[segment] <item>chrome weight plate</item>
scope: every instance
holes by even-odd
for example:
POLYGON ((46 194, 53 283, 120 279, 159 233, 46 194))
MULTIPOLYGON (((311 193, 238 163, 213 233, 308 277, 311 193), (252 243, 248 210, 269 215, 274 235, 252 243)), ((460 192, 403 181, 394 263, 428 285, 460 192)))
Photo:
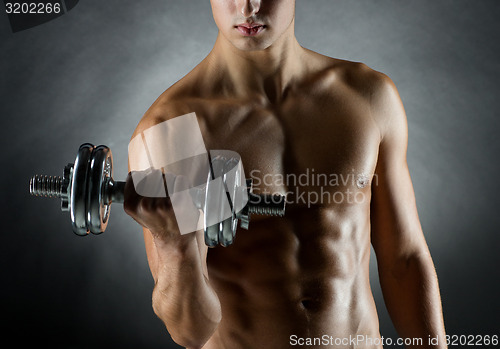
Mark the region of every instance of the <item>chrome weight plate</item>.
POLYGON ((89 169, 91 159, 94 146, 88 143, 85 143, 80 146, 73 168, 73 175, 71 180, 70 207, 70 213, 72 224, 72 228, 74 233, 80 236, 86 236, 88 233, 86 215, 86 207, 87 203, 86 201, 89 169))
POLYGON ((88 178, 87 209, 86 221, 88 230, 94 234, 100 234, 105 231, 107 226, 110 212, 110 202, 106 200, 105 193, 108 183, 112 177, 113 173, 112 162, 112 154, 110 149, 105 146, 101 145, 96 147, 93 151, 91 159, 88 178))

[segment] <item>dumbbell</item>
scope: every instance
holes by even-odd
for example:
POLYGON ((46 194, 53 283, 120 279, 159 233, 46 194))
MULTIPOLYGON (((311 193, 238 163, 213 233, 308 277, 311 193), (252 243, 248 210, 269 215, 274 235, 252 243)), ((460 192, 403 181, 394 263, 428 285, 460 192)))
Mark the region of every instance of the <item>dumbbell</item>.
MULTIPOLYGON (((30 194, 36 196, 61 198, 61 210, 70 212, 73 233, 80 236, 85 236, 90 233, 99 234, 105 231, 109 220, 111 203, 124 203, 124 194, 125 182, 115 181, 113 177, 113 162, 111 150, 106 145, 95 146, 89 143, 83 143, 79 149, 74 164, 70 163, 64 167, 63 176, 45 176, 35 175, 30 180, 30 194)), ((235 236, 238 221, 239 219, 241 228, 248 229, 251 214, 280 216, 284 216, 286 200, 284 196, 259 194, 252 193, 252 180, 247 178, 246 183, 232 189, 240 193, 245 190, 248 200, 245 206, 237 213, 228 193, 227 197, 232 210, 231 217, 219 223, 204 227, 205 237, 205 243, 211 247, 221 244, 227 246, 232 244, 235 236)), ((198 209, 206 210, 202 189, 199 195, 195 195, 193 202, 198 209)), ((211 162, 210 167, 213 176, 214 167, 224 167, 230 159, 218 158, 211 162)))

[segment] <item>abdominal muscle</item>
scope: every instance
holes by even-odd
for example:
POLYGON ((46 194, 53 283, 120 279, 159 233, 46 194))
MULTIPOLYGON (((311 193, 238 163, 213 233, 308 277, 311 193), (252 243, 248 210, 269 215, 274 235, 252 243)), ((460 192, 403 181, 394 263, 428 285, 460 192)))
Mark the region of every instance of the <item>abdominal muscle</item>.
POLYGON ((349 339, 360 335, 375 342, 379 337, 378 318, 369 283, 369 258, 370 250, 369 227, 369 208, 358 205, 354 207, 312 207, 307 209, 299 207, 288 207, 286 218, 269 218, 252 221, 248 231, 239 230, 234 245, 227 248, 210 249, 207 260, 210 282, 218 294, 222 309, 222 320, 213 336, 203 348, 208 349, 271 348, 275 349, 295 347, 314 348, 378 348, 382 346, 358 342, 356 347, 349 339))

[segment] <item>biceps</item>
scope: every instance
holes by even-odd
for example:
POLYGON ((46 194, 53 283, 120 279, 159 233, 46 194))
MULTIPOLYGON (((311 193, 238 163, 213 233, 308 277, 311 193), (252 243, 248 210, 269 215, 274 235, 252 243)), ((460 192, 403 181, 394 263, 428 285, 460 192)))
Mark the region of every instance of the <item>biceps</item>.
POLYGON ((371 210, 372 232, 372 243, 379 260, 391 263, 398 259, 407 257, 417 252, 425 243, 417 211, 413 186, 405 159, 394 155, 384 154, 382 150, 376 170, 377 181, 372 190, 373 192, 371 210))
POLYGON ((378 160, 376 171, 377 181, 372 190, 372 204, 371 208, 372 230, 372 243, 377 254, 377 259, 385 263, 391 263, 400 258, 406 258, 422 251, 426 246, 418 217, 414 192, 409 173, 406 158, 408 138, 408 126, 405 111, 398 93, 392 81, 385 78, 385 82, 374 96, 372 108, 374 117, 380 125, 382 140, 380 144, 378 160))

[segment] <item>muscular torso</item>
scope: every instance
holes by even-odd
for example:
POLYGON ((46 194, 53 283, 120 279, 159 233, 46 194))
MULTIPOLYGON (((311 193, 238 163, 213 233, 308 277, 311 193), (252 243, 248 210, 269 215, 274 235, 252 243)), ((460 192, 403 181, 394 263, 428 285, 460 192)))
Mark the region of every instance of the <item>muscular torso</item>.
MULTIPOLYGON (((349 68, 324 68, 291 86, 278 103, 250 95, 246 98, 219 95, 213 91, 196 91, 196 97, 185 99, 186 112, 196 112, 207 149, 229 149, 241 154, 246 177, 254 179, 254 192, 287 194, 286 216, 282 218, 252 216, 249 231, 238 228, 235 242, 231 247, 208 249, 207 264, 210 283, 216 291, 222 307, 222 320, 214 335, 203 348, 209 349, 236 348, 289 348, 294 340, 310 338, 346 339, 361 334, 373 339, 379 337, 378 320, 369 282, 370 229, 370 196, 380 140, 379 130, 370 112, 369 99, 351 85, 349 68)), ((305 342, 303 348, 344 347, 322 343, 309 345, 305 342)))

